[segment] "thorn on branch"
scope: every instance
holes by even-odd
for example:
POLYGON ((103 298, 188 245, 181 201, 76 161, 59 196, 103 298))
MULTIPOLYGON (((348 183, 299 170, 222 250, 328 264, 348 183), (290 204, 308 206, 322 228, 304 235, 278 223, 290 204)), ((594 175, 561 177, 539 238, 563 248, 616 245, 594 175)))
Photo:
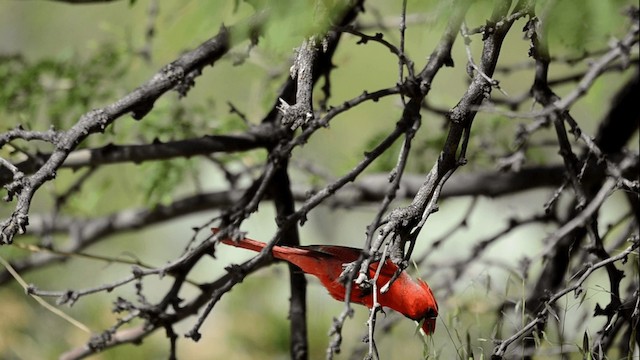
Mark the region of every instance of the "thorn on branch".
POLYGON ((132 117, 136 120, 140 120, 146 116, 153 108, 154 104, 154 100, 147 100, 149 101, 141 102, 133 107, 131 111, 132 117))
POLYGON ((28 215, 20 212, 14 212, 11 217, 3 222, 1 226, 1 230, 0 245, 7 244, 7 245, 11 244, 16 233, 23 235, 26 231, 26 227, 29 223, 28 219, 28 215))
POLYGON ((226 267, 225 266, 225 270, 231 275, 234 280, 235 281, 239 282, 243 279, 245 275, 244 271, 242 267, 236 264, 232 264, 226 267))
MULTIPOLYGON (((9 161, 1 157, 0 158, 0 165, 5 167, 6 168, 13 174, 13 178, 12 178, 14 183, 21 183, 21 182, 24 178, 24 173, 22 172, 14 165, 9 161)), ((11 197, 8 195, 4 198, 9 200, 5 200, 6 202, 10 201, 11 197)), ((8 187, 12 185, 10 184, 5 186, 9 192, 10 191, 8 187)))
POLYGON ((133 275, 136 279, 140 279, 144 274, 143 270, 139 267, 137 266, 133 266, 132 269, 132 273, 133 275))
POLYGON ((13 179, 14 181, 4 186, 7 191, 7 195, 3 199, 4 201, 9 202, 13 201, 14 196, 19 195, 26 184, 27 180, 22 172, 15 172, 13 179))
POLYGON ((189 90, 195 86, 195 79, 202 74, 202 68, 197 68, 185 75, 178 83, 174 88, 175 91, 178 92, 181 98, 186 97, 189 90))
POLYGON ((283 123, 285 126, 289 126, 291 130, 294 130, 301 126, 306 124, 313 118, 313 114, 308 108, 297 103, 293 105, 289 105, 286 101, 281 98, 279 98, 280 104, 277 108, 282 113, 283 117, 283 123))
POLYGON ((79 296, 79 294, 75 291, 71 290, 67 290, 63 295, 59 297, 57 301, 56 300, 57 305, 63 305, 68 304, 68 306, 73 306, 74 303, 78 300, 79 296))
POLYGON ((369 40, 372 40, 379 41, 383 40, 383 34, 379 32, 374 35, 375 36, 369 37, 365 36, 361 36, 360 40, 355 44, 367 44, 369 40))
POLYGON ((201 335, 202 336, 200 332, 194 329, 191 330, 185 334, 185 337, 190 338, 195 342, 197 342, 201 339, 201 335))
POLYGON ((114 302, 114 306, 112 310, 113 313, 119 313, 131 311, 136 309, 136 306, 129 301, 121 297, 117 297, 117 298, 114 302))
POLYGON ((107 331, 103 332, 103 333, 92 336, 87 345, 92 351, 99 351, 105 348, 107 343, 111 342, 112 336, 111 332, 107 331))

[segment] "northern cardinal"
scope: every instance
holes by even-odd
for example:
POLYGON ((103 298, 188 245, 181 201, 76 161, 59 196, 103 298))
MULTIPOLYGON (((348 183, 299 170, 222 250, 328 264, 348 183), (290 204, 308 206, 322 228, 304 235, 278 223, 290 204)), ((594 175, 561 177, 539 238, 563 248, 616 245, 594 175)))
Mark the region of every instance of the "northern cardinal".
MULTIPOLYGON (((344 265, 356 261, 361 253, 361 249, 341 246, 312 245, 295 247, 283 246, 273 246, 272 253, 274 258, 287 261, 299 267, 303 272, 316 276, 332 297, 340 301, 344 301, 346 289, 344 285, 339 279, 344 265)), ((432 333, 435 329, 435 319, 438 313, 438 306, 433 294, 426 282, 420 279, 415 281, 403 270, 385 293, 378 292, 377 300, 380 305, 393 309, 418 322, 423 321, 422 330, 427 335, 432 333)), ((351 290, 350 302, 362 304, 370 308, 373 306, 372 289, 363 289, 354 284, 351 290)), ((219 240, 224 244, 260 252, 267 244, 247 238, 236 241, 226 238, 219 240)), ((398 268, 391 260, 386 260, 377 280, 377 289, 383 287, 391 278, 398 268)), ((374 262, 369 268, 369 279, 374 278, 379 262, 374 262)), ((217 233, 219 229, 213 228, 212 232, 217 233)))

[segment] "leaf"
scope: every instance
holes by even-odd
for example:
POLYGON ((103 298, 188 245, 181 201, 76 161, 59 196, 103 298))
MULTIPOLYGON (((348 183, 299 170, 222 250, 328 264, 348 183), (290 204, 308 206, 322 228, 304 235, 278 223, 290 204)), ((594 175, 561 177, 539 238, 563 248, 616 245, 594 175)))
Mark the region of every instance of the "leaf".
POLYGON ((548 39, 553 52, 569 52, 579 54, 594 46, 605 46, 610 37, 621 34, 613 34, 611 29, 615 29, 616 22, 620 22, 620 11, 627 5, 631 5, 631 1, 623 0, 612 0, 608 1, 594 0, 568 0, 558 1, 549 0, 536 2, 536 13, 541 17, 542 25, 548 30, 548 39))
POLYGON ((588 360, 590 357, 590 353, 589 349, 590 349, 589 343, 589 339, 588 332, 585 330, 583 337, 583 343, 581 351, 583 356, 583 360, 588 360))
POLYGON ((553 310, 552 306, 547 303, 545 303, 545 307, 548 313, 553 316, 556 320, 557 321, 560 323, 560 319, 558 315, 554 309, 553 310))
POLYGON ((140 178, 144 181, 141 185, 143 189, 144 200, 148 205, 153 206, 163 203, 167 203, 172 200, 176 187, 181 184, 187 174, 192 174, 196 171, 195 163, 190 159, 177 159, 177 160, 154 162, 156 163, 147 163, 143 164, 146 176, 140 178))
MULTIPOLYGON (((28 119, 33 122, 30 128, 54 126, 56 128, 66 128, 89 109, 112 97, 118 88, 112 84, 124 75, 123 57, 121 51, 113 44, 104 43, 94 52, 89 53, 89 57, 63 56, 49 57, 35 61, 28 60, 20 56, 0 57, 0 116, 4 113, 28 119)), ((88 146, 85 142, 81 146, 88 146)))
POLYGON ((246 1, 252 6, 256 12, 267 12, 270 16, 265 25, 261 40, 263 48, 284 56, 290 55, 292 49, 298 46, 304 39, 314 35, 322 36, 326 31, 341 15, 348 2, 323 0, 282 1, 250 0, 246 1))

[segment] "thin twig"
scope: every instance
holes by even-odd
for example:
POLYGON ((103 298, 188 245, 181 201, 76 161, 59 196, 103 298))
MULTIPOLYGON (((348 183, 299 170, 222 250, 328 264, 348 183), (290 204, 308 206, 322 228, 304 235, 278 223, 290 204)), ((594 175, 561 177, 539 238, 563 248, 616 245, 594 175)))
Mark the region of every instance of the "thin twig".
POLYGON ((28 294, 33 298, 43 307, 52 313, 58 316, 68 322, 74 326, 87 333, 91 334, 92 332, 87 326, 47 302, 39 296, 35 294, 30 291, 31 286, 27 284, 24 280, 13 268, 10 263, 5 260, 1 255, 0 257, 0 262, 20 285, 25 291, 28 294))

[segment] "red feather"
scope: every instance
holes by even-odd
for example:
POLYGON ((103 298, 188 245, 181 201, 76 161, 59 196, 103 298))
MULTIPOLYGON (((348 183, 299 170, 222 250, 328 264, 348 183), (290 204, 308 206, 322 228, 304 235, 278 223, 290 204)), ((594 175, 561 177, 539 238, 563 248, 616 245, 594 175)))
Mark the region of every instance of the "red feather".
MULTIPOLYGON (((272 253, 274 258, 289 262, 299 267, 303 272, 316 276, 332 297, 340 301, 344 300, 346 291, 345 286, 338 280, 343 270, 343 265, 356 261, 360 257, 361 249, 339 246, 312 245, 295 247, 283 246, 273 246, 272 253)), ((435 329, 435 319, 438 313, 438 306, 433 294, 427 283, 419 279, 415 281, 403 270, 386 293, 378 293, 378 301, 380 305, 393 309, 416 321, 424 321, 422 328, 426 335, 432 333, 435 329)), ((362 289, 354 284, 351 291, 350 302, 362 304, 370 308, 374 305, 371 291, 362 289)), ((265 247, 265 243, 246 238, 236 242, 227 238, 219 240, 225 244, 259 252, 265 247)), ((386 285, 398 268, 392 261, 386 260, 377 281, 378 290, 386 285)), ((374 262, 369 269, 369 278, 373 279, 380 262, 374 262)), ((213 228, 212 232, 217 233, 219 229, 213 228)))

